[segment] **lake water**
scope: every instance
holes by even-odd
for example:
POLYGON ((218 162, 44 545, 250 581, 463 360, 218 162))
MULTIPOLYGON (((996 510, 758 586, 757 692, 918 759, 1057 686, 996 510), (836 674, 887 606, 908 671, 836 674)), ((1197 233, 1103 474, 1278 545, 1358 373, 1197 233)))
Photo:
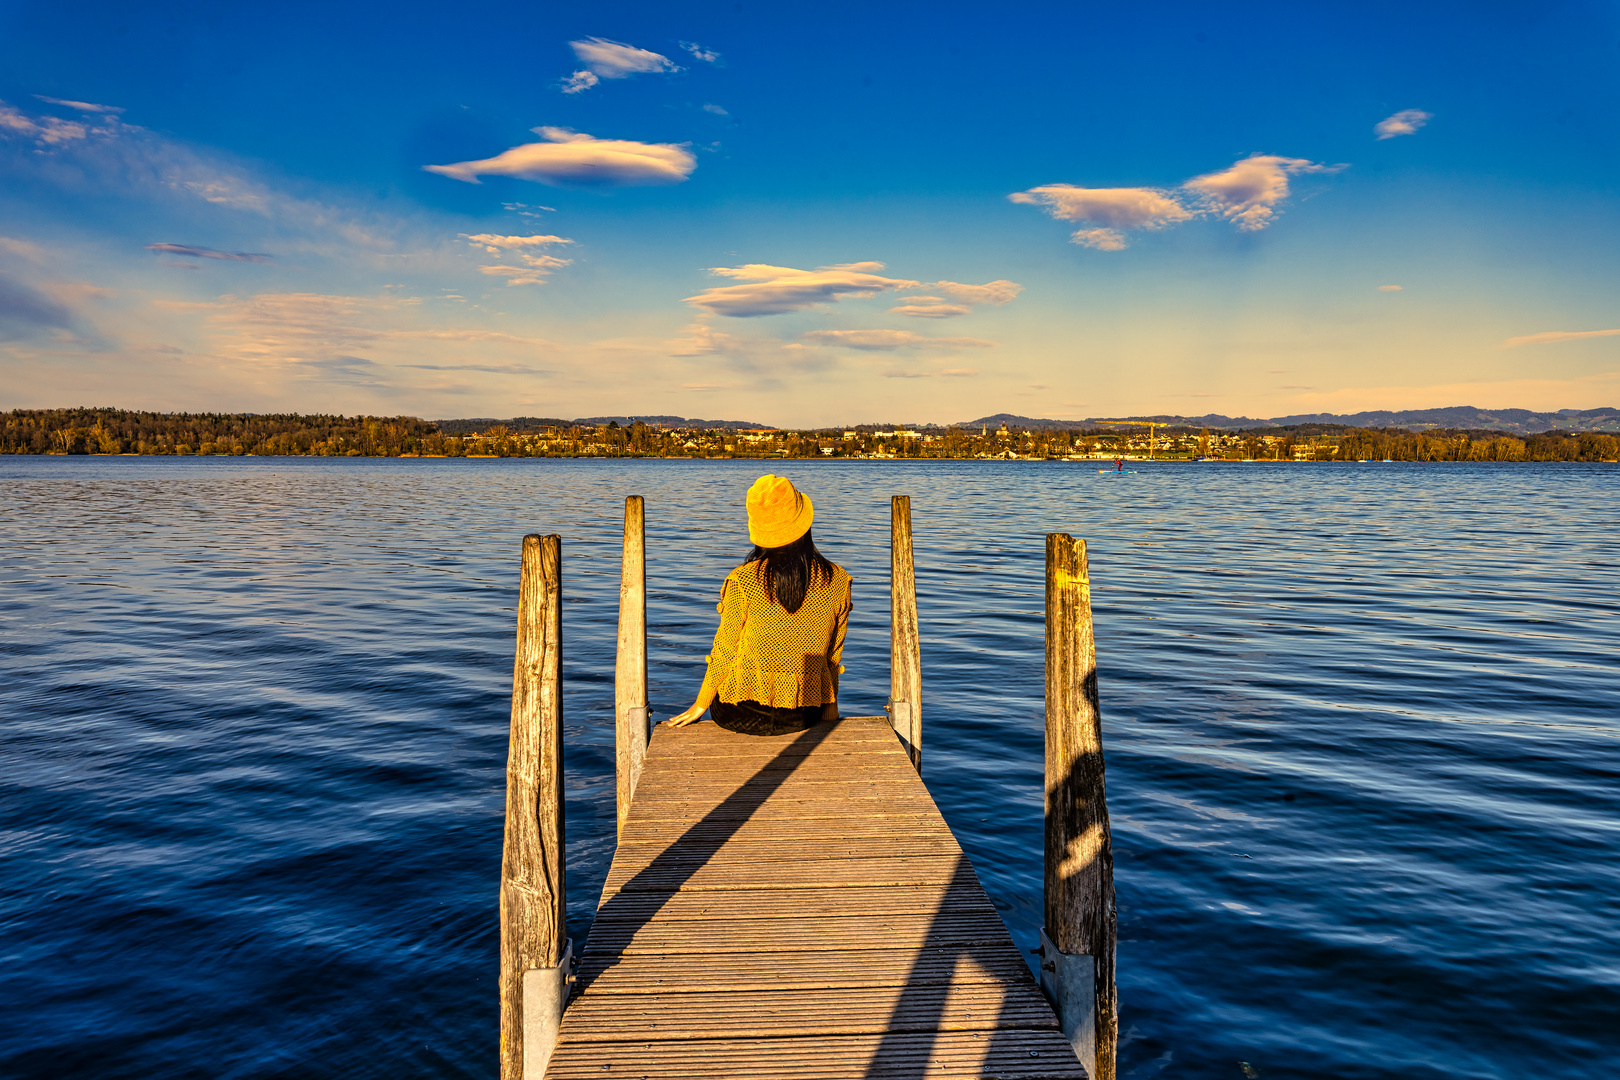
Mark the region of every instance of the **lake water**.
POLYGON ((924 671, 924 777, 1020 945, 1035 945, 1041 910, 1043 533, 1061 530, 1089 538, 1120 916, 1122 1078, 1562 1078, 1612 1076, 1620 1048, 1620 469, 1601 465, 1146 465, 1121 478, 1075 463, 638 462, 0 457, 0 1075, 13 1078, 487 1078, 496 1074, 496 900, 518 554, 523 532, 563 534, 568 869, 571 934, 583 939, 613 848, 612 687, 622 495, 647 495, 651 698, 660 717, 690 703, 714 626, 718 581, 746 550, 741 497, 755 474, 778 467, 815 498, 817 542, 856 576, 843 711, 879 713, 887 692, 888 496, 913 496, 924 671))

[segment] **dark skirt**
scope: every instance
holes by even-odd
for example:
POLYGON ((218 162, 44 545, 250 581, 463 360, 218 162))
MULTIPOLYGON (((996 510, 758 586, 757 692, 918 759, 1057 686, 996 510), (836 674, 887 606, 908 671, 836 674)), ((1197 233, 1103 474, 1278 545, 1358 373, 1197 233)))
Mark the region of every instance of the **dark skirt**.
POLYGON ((747 700, 733 704, 716 700, 710 705, 709 715, 719 726, 728 730, 749 735, 774 736, 795 733, 806 730, 821 719, 823 707, 819 705, 794 708, 773 707, 747 700))

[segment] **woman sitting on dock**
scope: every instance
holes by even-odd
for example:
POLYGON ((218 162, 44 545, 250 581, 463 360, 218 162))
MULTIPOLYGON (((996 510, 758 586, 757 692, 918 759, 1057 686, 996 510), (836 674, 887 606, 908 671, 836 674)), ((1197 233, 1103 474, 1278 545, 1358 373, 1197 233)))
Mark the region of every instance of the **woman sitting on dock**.
POLYGON ((818 552, 811 537, 813 503, 785 478, 767 474, 751 485, 746 498, 750 541, 755 545, 746 561, 724 579, 718 609, 721 615, 703 684, 693 705, 667 722, 677 728, 698 720, 706 710, 721 728, 752 735, 780 735, 804 730, 822 719, 836 719, 841 658, 851 605, 851 576, 818 552))

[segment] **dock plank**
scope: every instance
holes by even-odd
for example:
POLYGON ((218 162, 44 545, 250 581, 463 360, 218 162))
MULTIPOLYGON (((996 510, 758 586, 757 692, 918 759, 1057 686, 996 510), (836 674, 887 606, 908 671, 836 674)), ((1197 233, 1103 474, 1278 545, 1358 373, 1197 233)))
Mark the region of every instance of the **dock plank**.
POLYGON ((661 921, 702 920, 733 917, 740 909, 756 920, 814 917, 836 906, 841 913, 876 915, 994 913, 993 906, 981 890, 962 883, 923 885, 901 888, 834 888, 787 891, 776 890, 736 891, 720 895, 709 893, 620 893, 598 910, 597 924, 606 926, 619 917, 645 920, 656 914, 661 921))
POLYGON ((814 952, 779 952, 763 965, 752 953, 744 951, 695 956, 688 952, 674 953, 638 952, 586 957, 578 980, 596 995, 662 992, 703 992, 722 986, 738 991, 910 986, 1018 981, 1027 973, 1021 958, 1007 949, 1005 941, 934 948, 853 948, 814 952))
POLYGON ((557 1080, 614 1073, 660 1080, 755 1078, 947 1080, 960 1077, 1085 1078, 1028 968, 893 731, 884 718, 848 718, 787 737, 740 736, 709 724, 656 729, 588 941, 547 1076, 557 1080))
POLYGON ((649 1040, 639 1043, 602 1043, 560 1042, 547 1073, 548 1080, 600 1080, 604 1073, 655 1080, 779 1080, 786 1076, 802 1080, 976 1080, 987 1077, 1022 1080, 1084 1080, 1085 1073, 1066 1042, 1055 1032, 958 1032, 744 1040, 649 1040))
POLYGON ((667 923, 655 918, 638 927, 609 923, 591 931, 592 948, 608 952, 672 952, 687 947, 684 951, 749 951, 755 953, 825 949, 899 947, 917 949, 983 943, 1011 944, 1004 927, 980 913, 962 916, 896 915, 853 917, 823 916, 794 920, 723 919, 704 922, 667 923))

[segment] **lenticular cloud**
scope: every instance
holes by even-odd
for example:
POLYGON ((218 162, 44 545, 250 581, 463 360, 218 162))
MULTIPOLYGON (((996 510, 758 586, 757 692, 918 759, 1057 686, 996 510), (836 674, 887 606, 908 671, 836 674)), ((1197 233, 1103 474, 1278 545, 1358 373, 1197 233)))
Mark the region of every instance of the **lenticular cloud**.
POLYGON ((469 183, 480 183, 478 176, 495 175, 512 177, 557 186, 639 186, 683 183, 697 167, 696 157, 682 144, 650 144, 626 140, 609 140, 552 126, 533 129, 547 141, 515 146, 492 158, 441 165, 423 165, 424 170, 469 183))
POLYGON ((873 271, 885 269, 881 262, 861 262, 819 268, 813 271, 762 264, 710 269, 712 274, 749 282, 745 284, 710 288, 695 296, 684 298, 684 302, 718 315, 733 317, 752 317, 792 312, 844 297, 870 297, 886 290, 916 288, 919 282, 880 276, 873 271))

